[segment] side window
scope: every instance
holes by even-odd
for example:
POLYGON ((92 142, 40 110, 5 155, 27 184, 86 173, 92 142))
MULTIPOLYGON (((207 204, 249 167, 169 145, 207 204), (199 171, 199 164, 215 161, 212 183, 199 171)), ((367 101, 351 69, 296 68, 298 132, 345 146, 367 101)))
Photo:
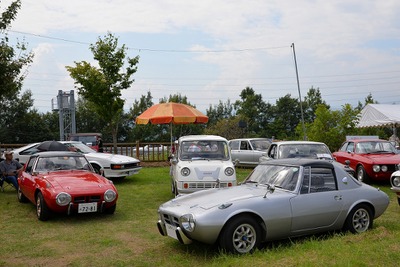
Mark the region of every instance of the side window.
POLYGON ((312 168, 311 171, 311 176, 310 193, 317 192, 333 191, 337 188, 333 172, 333 170, 328 168, 312 168))
POLYGON ((347 147, 346 151, 354 152, 354 143, 353 142, 349 142, 347 147))
POLYGON ((270 151, 269 149, 269 154, 268 156, 272 158, 277 158, 277 151, 276 147, 277 147, 276 145, 272 145, 270 151))
POLYGON ((336 180, 332 169, 326 168, 314 168, 306 167, 304 170, 303 180, 300 193, 302 194, 322 192, 331 191, 337 190, 336 180))
POLYGON ((248 150, 249 148, 248 142, 246 141, 241 141, 240 148, 240 150, 248 150))
POLYGON ((239 141, 231 141, 229 144, 229 145, 232 151, 233 150, 238 150, 239 148, 239 141))
POLYGON ((308 194, 310 190, 310 180, 311 168, 309 167, 305 167, 304 169, 302 185, 301 184, 300 194, 308 194))
POLYGON ((31 157, 28 163, 27 164, 27 168, 26 166, 25 172, 30 173, 32 173, 33 167, 34 164, 37 158, 38 157, 31 157))

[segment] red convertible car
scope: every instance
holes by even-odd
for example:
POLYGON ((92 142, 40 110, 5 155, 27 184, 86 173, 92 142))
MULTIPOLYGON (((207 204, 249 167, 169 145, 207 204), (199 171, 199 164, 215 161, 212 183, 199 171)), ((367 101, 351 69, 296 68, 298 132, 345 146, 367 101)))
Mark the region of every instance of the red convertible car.
POLYGON ((20 202, 26 202, 30 201, 36 205, 36 211, 38 219, 43 221, 48 220, 53 213, 80 213, 101 212, 112 214, 115 212, 118 194, 113 182, 102 176, 95 173, 85 156, 80 153, 72 152, 41 152, 31 156, 25 165, 23 171, 20 175, 18 181, 19 185, 18 192, 18 198, 20 202))
POLYGON ((400 155, 395 148, 389 141, 377 139, 357 139, 355 140, 349 140, 343 143, 339 151, 333 153, 334 158, 339 162, 344 164, 347 160, 349 162, 349 166, 356 170, 356 178, 361 181, 367 183, 372 180, 379 181, 389 181, 392 173, 399 169, 400 163, 400 155))

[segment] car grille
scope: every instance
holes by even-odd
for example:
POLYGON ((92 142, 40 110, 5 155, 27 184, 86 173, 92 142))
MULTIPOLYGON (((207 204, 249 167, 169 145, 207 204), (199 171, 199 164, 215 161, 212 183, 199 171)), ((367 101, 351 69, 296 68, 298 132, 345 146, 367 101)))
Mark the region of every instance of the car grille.
POLYGON ((397 170, 398 170, 398 165, 394 164, 389 164, 391 165, 387 165, 388 169, 388 172, 393 172, 397 170))
POLYGON ((171 215, 165 214, 161 214, 161 218, 162 217, 164 222, 167 224, 168 224, 178 227, 179 225, 179 220, 178 218, 171 215))
MULTIPOLYGON (((198 182, 200 183, 189 183, 188 185, 189 189, 208 189, 216 187, 217 183, 215 182, 204 183, 198 182)), ((218 187, 228 187, 228 183, 220 183, 218 187)))
POLYGON ((77 203, 85 203, 100 202, 101 198, 102 197, 98 195, 94 195, 92 196, 82 196, 74 197, 72 201, 72 202, 77 203))
POLYGON ((139 167, 140 167, 140 162, 136 162, 138 163, 127 163, 115 164, 111 164, 110 167, 112 170, 120 170, 131 169, 135 169, 139 167))

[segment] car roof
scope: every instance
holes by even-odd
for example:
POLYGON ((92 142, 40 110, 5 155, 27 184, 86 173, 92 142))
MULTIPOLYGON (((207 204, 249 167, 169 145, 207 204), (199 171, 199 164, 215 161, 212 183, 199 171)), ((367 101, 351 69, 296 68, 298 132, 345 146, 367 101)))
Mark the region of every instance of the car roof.
POLYGON ((179 138, 179 142, 184 141, 188 141, 195 140, 193 141, 202 140, 208 140, 223 141, 227 141, 227 139, 223 137, 215 135, 189 135, 187 136, 183 136, 179 138))
POLYGON ((44 152, 39 152, 34 154, 35 156, 46 157, 54 157, 71 156, 83 156, 83 154, 81 153, 69 151, 46 151, 44 152))
POLYGON ((260 138, 242 138, 232 139, 228 141, 234 141, 249 140, 265 140, 270 142, 270 139, 266 138, 258 137, 260 138))
POLYGON ((259 165, 283 165, 304 166, 309 166, 314 167, 329 168, 333 169, 334 165, 333 161, 316 159, 306 158, 286 158, 282 159, 275 159, 261 162, 259 165))
POLYGON ((348 140, 344 142, 378 142, 376 141, 383 142, 389 142, 388 140, 380 139, 351 139, 353 140, 348 140))
POLYGON ((274 144, 321 144, 326 145, 326 144, 322 142, 310 141, 275 141, 271 143, 274 144))

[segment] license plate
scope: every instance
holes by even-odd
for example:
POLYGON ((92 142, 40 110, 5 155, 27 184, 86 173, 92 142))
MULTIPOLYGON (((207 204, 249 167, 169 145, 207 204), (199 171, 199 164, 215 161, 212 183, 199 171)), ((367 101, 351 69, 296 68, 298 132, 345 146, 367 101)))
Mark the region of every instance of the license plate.
POLYGON ((82 213, 97 212, 97 203, 80 203, 78 206, 78 213, 82 213))
POLYGON ((175 239, 178 239, 176 233, 176 227, 172 225, 168 224, 164 225, 166 226, 167 235, 175 239))

